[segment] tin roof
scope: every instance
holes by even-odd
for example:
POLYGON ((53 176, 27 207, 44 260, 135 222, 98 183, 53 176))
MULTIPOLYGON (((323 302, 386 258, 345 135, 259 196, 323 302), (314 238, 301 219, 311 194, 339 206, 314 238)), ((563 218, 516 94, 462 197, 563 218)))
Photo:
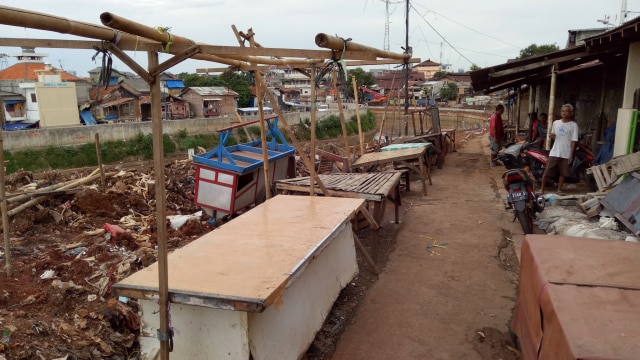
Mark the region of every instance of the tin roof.
POLYGON ((238 93, 226 87, 190 87, 184 90, 186 91, 190 90, 197 93, 202 96, 227 96, 231 95, 234 96, 238 96, 238 93))

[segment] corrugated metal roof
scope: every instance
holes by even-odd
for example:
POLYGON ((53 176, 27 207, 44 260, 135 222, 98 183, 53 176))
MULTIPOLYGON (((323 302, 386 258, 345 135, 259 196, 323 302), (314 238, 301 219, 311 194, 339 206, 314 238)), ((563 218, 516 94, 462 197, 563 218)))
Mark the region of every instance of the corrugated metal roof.
POLYGON ((150 87, 148 83, 143 79, 141 78, 129 78, 121 80, 121 83, 124 83, 128 85, 135 90, 142 93, 149 93, 150 91, 150 87))
POLYGON ((230 96, 228 95, 238 96, 238 93, 226 87, 190 87, 187 88, 197 93, 202 96, 230 96))

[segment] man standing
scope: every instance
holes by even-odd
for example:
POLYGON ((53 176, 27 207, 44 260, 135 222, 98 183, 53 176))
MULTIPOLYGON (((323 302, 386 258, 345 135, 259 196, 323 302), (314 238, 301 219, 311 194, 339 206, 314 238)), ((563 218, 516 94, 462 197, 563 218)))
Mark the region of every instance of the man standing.
POLYGON ((498 166, 497 160, 497 156, 502 147, 502 143, 504 136, 504 131, 503 124, 501 116, 504 111, 504 106, 501 104, 497 104, 495 111, 490 118, 489 130, 490 150, 490 155, 491 161, 490 166, 493 167, 498 166))
POLYGON ((575 147, 578 140, 578 127, 577 123, 573 121, 574 110, 572 104, 564 104, 561 109, 561 119, 553 121, 550 137, 554 139, 554 143, 550 151, 545 170, 541 180, 541 187, 540 192, 543 193, 546 183, 548 177, 555 175, 556 171, 560 173, 558 185, 558 194, 561 194, 562 188, 566 177, 570 176, 570 167, 572 163, 575 147))

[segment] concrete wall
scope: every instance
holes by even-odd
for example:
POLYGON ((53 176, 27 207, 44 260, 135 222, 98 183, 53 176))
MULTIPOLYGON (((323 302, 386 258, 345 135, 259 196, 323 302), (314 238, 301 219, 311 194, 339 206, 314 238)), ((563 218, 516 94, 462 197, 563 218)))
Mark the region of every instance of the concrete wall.
MULTIPOLYGON (((74 146, 95 142, 95 133, 99 134, 100 141, 126 141, 134 138, 140 134, 147 135, 152 133, 152 122, 137 122, 90 126, 78 126, 3 132, 4 150, 11 151, 31 149, 39 149, 49 147, 74 146)), ((218 118, 174 120, 163 121, 163 133, 171 135, 175 134, 182 130, 186 130, 188 135, 214 133, 219 129, 229 126, 236 117, 220 117, 218 118)), ((287 125, 294 125, 310 117, 310 112, 294 112, 284 114, 287 125)), ((338 110, 332 110, 316 114, 319 121, 332 114, 339 116, 338 110)), ((344 109, 345 120, 349 121, 355 114, 355 109, 344 109)), ((243 117, 244 121, 248 122, 257 119, 257 117, 243 117)), ((361 109, 361 114, 366 114, 366 109, 361 109)))

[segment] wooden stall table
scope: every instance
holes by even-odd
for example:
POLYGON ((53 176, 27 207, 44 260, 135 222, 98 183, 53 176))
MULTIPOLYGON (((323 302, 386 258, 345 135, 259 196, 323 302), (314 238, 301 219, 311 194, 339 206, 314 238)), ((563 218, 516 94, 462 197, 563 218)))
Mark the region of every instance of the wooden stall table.
POLYGON ((427 164, 430 168, 433 163, 440 169, 443 165, 446 152, 446 147, 444 146, 443 135, 439 133, 434 133, 432 134, 426 134, 411 136, 400 137, 393 140, 392 145, 416 143, 424 143, 429 145, 426 155, 428 159, 427 164))
MULTIPOLYGON (((346 173, 322 174, 318 175, 328 192, 329 196, 360 198, 374 202, 373 218, 382 227, 384 217, 386 200, 388 199, 395 204, 395 224, 399 223, 399 206, 401 205, 400 194, 400 180, 402 173, 398 171, 391 172, 357 173, 346 173)), ((310 191, 310 181, 308 176, 289 179, 285 179, 276 181, 276 189, 280 192, 286 194, 290 192, 299 192, 308 194, 310 191)), ((318 185, 319 184, 315 184, 316 194, 323 194, 318 185)))
POLYGON ((367 172, 372 170, 373 168, 380 167, 384 168, 388 163, 400 163, 420 175, 423 187, 423 195, 427 196, 427 187, 426 182, 428 177, 429 181, 431 182, 430 176, 427 175, 425 158, 426 147, 417 148, 401 149, 393 151, 385 151, 370 153, 365 153, 352 164, 352 168, 362 168, 367 172), (416 161, 420 164, 418 169, 411 163, 416 161))
POLYGON ((519 337, 523 360, 536 359, 570 360, 581 359, 638 359, 640 352, 640 282, 640 248, 637 244, 623 241, 544 235, 527 235, 522 246, 519 285, 519 294, 512 328, 519 337))
MULTIPOLYGON (((363 199, 279 195, 168 255, 168 276, 171 327, 175 329, 172 359, 297 359, 303 355, 323 323, 340 291, 354 278, 358 271, 351 219, 366 203, 363 199)), ((158 304, 158 263, 154 264, 135 273, 114 286, 117 295, 140 299, 141 323, 140 347, 144 358, 153 359, 160 349, 156 334, 159 327, 158 304)))

